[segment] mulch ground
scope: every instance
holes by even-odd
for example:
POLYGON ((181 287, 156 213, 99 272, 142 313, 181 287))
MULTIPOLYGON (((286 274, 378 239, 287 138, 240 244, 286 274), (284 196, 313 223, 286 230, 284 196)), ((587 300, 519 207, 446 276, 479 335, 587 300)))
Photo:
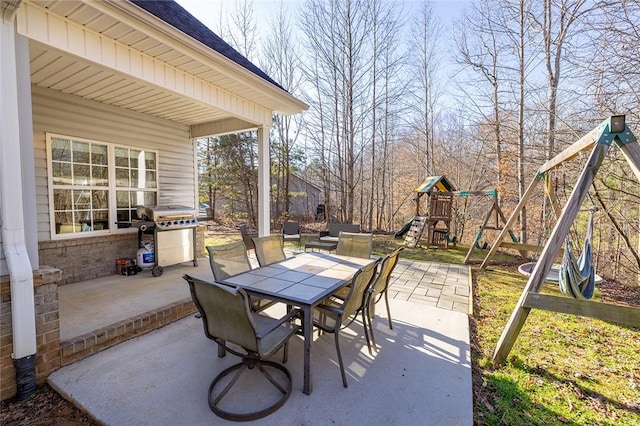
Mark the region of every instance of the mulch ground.
POLYGON ((12 426, 39 425, 62 425, 66 426, 87 425, 100 425, 83 412, 62 397, 48 385, 44 384, 38 388, 37 392, 29 398, 23 401, 18 401, 8 400, 0 403, 0 425, 12 426))

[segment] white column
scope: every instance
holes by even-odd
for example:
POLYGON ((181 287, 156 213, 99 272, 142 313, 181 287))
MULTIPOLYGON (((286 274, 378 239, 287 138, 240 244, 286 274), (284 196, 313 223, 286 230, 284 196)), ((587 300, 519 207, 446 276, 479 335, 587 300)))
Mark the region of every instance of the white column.
POLYGON ((18 92, 20 131, 21 164, 22 170, 23 212, 26 246, 31 265, 34 270, 39 268, 36 198, 35 169, 33 134, 33 126, 30 77, 29 46, 29 41, 26 37, 16 34, 16 64, 18 84, 18 92))
POLYGON ((270 142, 270 126, 260 126, 258 129, 258 236, 265 236, 270 235, 270 142))
POLYGON ((0 103, 0 115, 2 122, 0 129, 0 206, 2 226, 2 243, 9 271, 12 305, 13 345, 13 358, 18 359, 36 354, 36 338, 33 275, 32 268, 26 248, 22 186, 19 182, 22 176, 20 138, 19 106, 17 85, 15 20, 13 12, 3 17, 0 27, 0 103))

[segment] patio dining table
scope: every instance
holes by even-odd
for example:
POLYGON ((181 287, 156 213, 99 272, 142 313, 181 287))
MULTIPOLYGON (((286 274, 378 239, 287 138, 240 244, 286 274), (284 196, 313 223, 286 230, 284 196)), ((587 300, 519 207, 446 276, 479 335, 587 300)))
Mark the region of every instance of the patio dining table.
POLYGON ((321 301, 349 282, 357 270, 376 260, 314 252, 300 254, 282 261, 232 276, 222 281, 225 284, 241 287, 251 295, 268 298, 299 307, 303 312, 304 356, 304 379, 303 392, 308 395, 312 393, 312 384, 310 366, 313 331, 313 308, 318 305, 321 301))

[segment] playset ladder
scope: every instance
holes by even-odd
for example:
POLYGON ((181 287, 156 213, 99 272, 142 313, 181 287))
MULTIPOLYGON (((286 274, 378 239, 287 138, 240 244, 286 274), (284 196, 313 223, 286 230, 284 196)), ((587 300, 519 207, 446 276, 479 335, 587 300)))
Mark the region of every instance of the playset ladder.
POLYGON ((417 245, 422 235, 424 229, 428 219, 424 216, 415 216, 412 223, 410 228, 405 237, 405 246, 409 248, 415 248, 417 245))

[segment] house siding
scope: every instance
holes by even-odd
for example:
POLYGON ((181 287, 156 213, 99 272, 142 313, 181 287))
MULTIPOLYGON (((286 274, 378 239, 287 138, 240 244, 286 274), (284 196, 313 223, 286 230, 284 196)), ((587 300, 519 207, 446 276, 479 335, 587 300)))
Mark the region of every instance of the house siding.
MULTIPOLYGON (((195 161, 194 145, 189 138, 189 128, 182 124, 145 115, 45 89, 33 87, 33 114, 36 199, 40 264, 62 270, 61 285, 113 274, 115 270, 115 259, 120 257, 135 258, 137 248, 137 232, 132 229, 101 236, 97 235, 55 240, 51 238, 47 168, 46 133, 52 133, 145 149, 156 150, 158 154, 158 203, 193 206, 196 198, 195 161)), ((197 244, 198 253, 203 252, 197 244)), ((198 244, 204 244, 201 237, 198 244)))
POLYGON ((8 268, 8 267, 4 253, 2 247, 2 235, 0 232, 0 276, 6 275, 9 273, 8 268))
POLYGON ((196 201, 196 182, 194 162, 194 145, 191 141, 188 126, 77 97, 37 87, 32 87, 35 168, 36 172, 36 201, 38 217, 38 242, 51 240, 47 170, 46 132, 158 151, 159 204, 171 204, 193 206, 196 201))

